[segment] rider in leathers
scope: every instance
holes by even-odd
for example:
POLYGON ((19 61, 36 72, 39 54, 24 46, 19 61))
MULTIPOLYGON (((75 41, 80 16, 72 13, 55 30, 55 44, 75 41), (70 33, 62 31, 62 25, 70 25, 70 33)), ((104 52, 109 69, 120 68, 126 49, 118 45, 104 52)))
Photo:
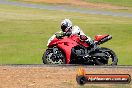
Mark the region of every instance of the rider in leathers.
POLYGON ((68 19, 64 19, 61 23, 61 28, 63 32, 63 34, 64 32, 66 36, 69 36, 73 34, 77 34, 80 38, 81 41, 86 41, 84 42, 88 43, 91 48, 95 46, 95 44, 91 38, 85 35, 81 29, 77 26, 73 26, 72 28, 72 22, 68 19))

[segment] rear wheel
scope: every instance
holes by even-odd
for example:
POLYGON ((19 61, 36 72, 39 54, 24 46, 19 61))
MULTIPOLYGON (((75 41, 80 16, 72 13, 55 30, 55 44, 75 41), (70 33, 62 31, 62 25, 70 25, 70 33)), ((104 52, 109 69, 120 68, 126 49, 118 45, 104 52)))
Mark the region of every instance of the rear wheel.
POLYGON ((115 53, 113 53, 115 52, 107 48, 103 47, 99 49, 99 52, 101 52, 105 53, 106 56, 104 57, 99 57, 95 59, 97 65, 117 65, 118 59, 115 53))

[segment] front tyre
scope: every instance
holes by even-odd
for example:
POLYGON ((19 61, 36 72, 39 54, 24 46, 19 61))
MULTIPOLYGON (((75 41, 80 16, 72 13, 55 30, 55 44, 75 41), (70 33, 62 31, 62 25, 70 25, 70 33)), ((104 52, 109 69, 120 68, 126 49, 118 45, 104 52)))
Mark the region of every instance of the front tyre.
POLYGON ((56 51, 59 53, 55 54, 53 53, 53 49, 47 49, 45 53, 43 54, 42 59, 43 63, 46 64, 66 64, 66 59, 64 55, 61 51, 56 51))

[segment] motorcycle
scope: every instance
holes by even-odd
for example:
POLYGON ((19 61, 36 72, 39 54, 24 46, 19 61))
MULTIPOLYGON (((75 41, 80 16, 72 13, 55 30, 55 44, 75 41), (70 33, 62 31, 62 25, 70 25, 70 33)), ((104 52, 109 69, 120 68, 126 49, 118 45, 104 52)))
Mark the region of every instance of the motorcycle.
POLYGON ((113 38, 111 37, 113 36, 106 34, 100 35, 96 35, 94 41, 96 45, 96 47, 89 47, 88 43, 84 42, 86 41, 81 41, 79 36, 75 34, 74 35, 66 36, 66 35, 59 32, 57 32, 48 40, 48 44, 47 45, 48 49, 45 52, 42 57, 42 60, 44 64, 76 64, 93 65, 117 65, 118 59, 115 53, 115 52, 108 48, 103 47, 99 47, 99 45, 104 43, 113 38))

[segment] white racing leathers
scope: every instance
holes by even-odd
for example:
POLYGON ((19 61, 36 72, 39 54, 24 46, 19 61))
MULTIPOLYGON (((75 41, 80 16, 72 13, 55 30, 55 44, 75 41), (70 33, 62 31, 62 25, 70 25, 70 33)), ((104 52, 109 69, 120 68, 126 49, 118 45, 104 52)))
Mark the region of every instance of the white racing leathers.
POLYGON ((90 45, 94 43, 92 39, 88 36, 85 35, 84 33, 78 26, 74 26, 72 29, 72 34, 76 34, 80 36, 81 35, 83 35, 87 37, 87 40, 84 41, 91 43, 90 44, 90 45))

